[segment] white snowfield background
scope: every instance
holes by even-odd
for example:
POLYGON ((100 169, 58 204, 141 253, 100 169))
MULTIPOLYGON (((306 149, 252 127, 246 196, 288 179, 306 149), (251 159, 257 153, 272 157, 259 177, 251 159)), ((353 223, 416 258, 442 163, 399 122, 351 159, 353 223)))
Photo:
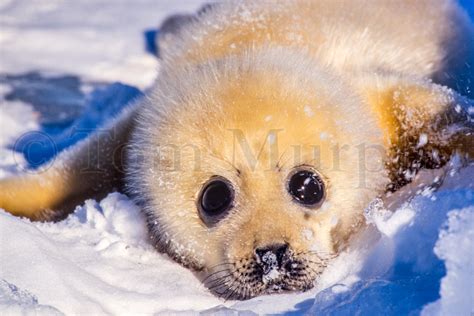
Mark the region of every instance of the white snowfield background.
MULTIPOLYGON (((78 206, 68 218, 58 223, 38 223, 12 216, 0 209, 0 315, 54 315, 199 314, 304 314, 344 315, 351 314, 373 314, 472 315, 474 296, 474 166, 462 168, 456 160, 442 172, 446 179, 438 190, 420 189, 417 196, 402 203, 404 197, 389 211, 375 201, 365 211, 370 228, 361 234, 351 247, 333 262, 324 273, 315 288, 307 292, 264 296, 245 301, 225 301, 214 296, 205 289, 194 274, 158 252, 149 244, 144 220, 138 207, 125 195, 113 192, 101 201, 89 200, 78 206)), ((45 114, 23 97, 12 97, 17 88, 10 77, 36 71, 47 78, 67 74, 81 78, 81 91, 86 96, 91 93, 91 83, 98 82, 102 84, 120 82, 146 91, 156 75, 159 60, 145 50, 144 30, 156 29, 165 16, 178 12, 194 12, 203 1, 102 0, 78 1, 47 0, 27 1, 0 0, 0 178, 8 177, 23 171, 27 164, 22 154, 11 150, 13 144, 23 133, 41 129, 45 114)), ((92 113, 104 121, 108 114, 99 111, 92 113)), ((430 172, 421 175, 432 179, 430 172)), ((82 118, 93 115, 85 111, 82 118)))

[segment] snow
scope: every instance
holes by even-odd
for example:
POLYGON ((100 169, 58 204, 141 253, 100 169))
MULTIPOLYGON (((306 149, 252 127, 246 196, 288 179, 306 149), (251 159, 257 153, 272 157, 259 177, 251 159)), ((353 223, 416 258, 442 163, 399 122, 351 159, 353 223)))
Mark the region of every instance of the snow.
POLYGON ((61 315, 63 314, 53 307, 39 304, 37 298, 30 293, 26 291, 18 289, 17 287, 9 283, 4 280, 0 280, 0 303, 2 314, 9 315, 15 315, 19 314, 26 315, 30 314, 41 315, 61 315))
POLYGON ((314 113, 312 109, 309 105, 305 105, 307 106, 304 106, 304 111, 307 116, 310 117, 314 116, 314 113))
POLYGON ((407 207, 402 207, 393 213, 389 210, 384 208, 383 202, 379 199, 375 199, 368 207, 365 212, 366 218, 367 223, 374 224, 381 233, 388 237, 393 237, 397 232, 400 228, 410 223, 413 219, 416 213, 411 209, 407 207))
POLYGON ((423 133, 421 134, 420 135, 419 140, 417 146, 415 147, 420 148, 424 146, 428 143, 428 138, 427 134, 423 133))
MULTIPOLYGON (((45 302, 66 314, 89 314, 93 313, 122 314, 128 311, 147 314, 172 309, 176 311, 185 310, 198 310, 219 304, 218 300, 206 291, 190 271, 174 263, 168 258, 158 254, 147 242, 144 221, 137 207, 126 197, 118 193, 112 193, 99 203, 89 199, 64 221, 57 223, 34 223, 24 220, 19 220, 3 212, 0 214, 1 248, 2 257, 9 260, 2 261, 1 278, 21 289, 26 289, 35 295, 40 303, 45 302)), ((9 295, 8 288, 4 288, 5 295, 9 295)))
POLYGON ((441 231, 434 250, 436 255, 441 259, 445 260, 446 264, 447 272, 446 276, 442 279, 440 292, 441 298, 435 302, 426 306, 421 313, 424 315, 466 315, 474 313, 474 294, 473 290, 474 280, 473 266, 474 250, 473 244, 474 236, 474 207, 469 207, 459 210, 453 210, 448 213, 447 228, 441 231))
POLYGON ((264 274, 262 280, 264 284, 270 283, 271 282, 279 278, 280 277, 280 273, 278 270, 278 262, 277 255, 271 251, 268 251, 262 256, 261 261, 264 265, 264 274))
MULTIPOLYGON (((5 103, 0 96, 0 126, 2 126, 2 131, 0 137, 0 178, 12 174, 21 170, 25 160, 21 154, 11 151, 7 146, 15 142, 17 137, 29 131, 39 129, 39 125, 36 121, 36 116, 31 106, 22 102, 16 101, 5 103)), ((9 91, 5 89, 2 91, 6 92, 9 91)))
MULTIPOLYGON (((64 221, 56 223, 36 223, 12 216, 0 210, 0 314, 58 315, 63 314, 103 314, 210 313, 253 312, 259 314, 296 313, 343 315, 352 314, 380 314, 467 315, 473 312, 473 298, 474 183, 474 167, 460 168, 455 161, 444 174, 424 173, 419 179, 445 179, 440 189, 414 186, 394 195, 391 205, 375 199, 364 213, 371 226, 355 239, 352 245, 329 265, 315 288, 307 292, 268 295, 241 302, 220 300, 207 291, 194 273, 180 266, 165 255, 159 253, 149 244, 144 221, 137 206, 127 197, 118 193, 111 193, 101 201, 87 200, 64 221), (407 199, 404 194, 413 187, 417 197, 407 199)), ((35 159, 21 154, 22 144, 15 146, 16 140, 26 133, 40 129, 48 133, 59 145, 59 150, 78 140, 64 137, 74 128, 94 128, 118 111, 127 102, 151 84, 159 65, 155 57, 145 51, 145 31, 156 27, 163 18, 174 12, 195 10, 202 1, 184 1, 174 2, 145 0, 131 1, 39 1, 35 2, 0 0, 0 178, 23 171, 35 159), (71 88, 71 80, 63 75, 79 78, 77 90, 71 88), (42 88, 29 100, 25 91, 36 91, 39 83, 42 88), (31 70, 40 73, 42 78, 26 76, 31 70), (46 99, 45 90, 53 93, 46 99), (63 88, 59 94, 58 85, 63 88)), ((312 239, 314 232, 303 231, 302 238, 312 239)), ((269 281, 277 276, 271 270, 268 275, 269 281)))
POLYGON ((161 21, 172 12, 194 12, 203 1, 161 1, 139 0, 131 2, 126 0, 111 1, 103 0, 62 1, 58 0, 40 0, 31 5, 29 1, 1 0, 0 5, 0 42, 2 61, 0 65, 0 73, 21 73, 33 70, 40 70, 52 73, 71 73, 89 80, 102 81, 119 81, 143 88, 149 85, 156 75, 157 62, 155 56, 144 54, 144 31, 152 29, 156 29, 161 21))

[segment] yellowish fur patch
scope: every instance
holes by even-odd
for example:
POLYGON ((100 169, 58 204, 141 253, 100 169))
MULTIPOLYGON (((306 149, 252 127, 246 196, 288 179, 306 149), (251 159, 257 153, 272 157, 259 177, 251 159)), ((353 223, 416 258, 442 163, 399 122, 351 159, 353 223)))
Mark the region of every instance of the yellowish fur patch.
POLYGON ((76 197, 96 197, 125 183, 125 189, 143 209, 147 217, 151 240, 159 249, 186 266, 203 271, 205 283, 214 293, 229 298, 245 299, 268 292, 309 289, 332 258, 346 247, 350 239, 364 224, 363 210, 370 200, 407 183, 420 168, 437 168, 447 161, 455 150, 466 150, 472 142, 472 119, 464 106, 466 101, 449 89, 434 84, 429 80, 455 77, 453 69, 463 64, 469 49, 461 38, 473 31, 462 12, 449 0, 412 0, 401 6, 398 1, 327 1, 291 0, 278 2, 246 1, 217 4, 179 31, 161 54, 164 59, 157 81, 149 96, 109 125, 110 133, 92 135, 86 142, 61 155, 53 168, 44 175, 47 185, 42 187, 39 176, 0 181, 0 206, 17 215, 41 220, 44 209, 55 208, 76 197), (230 209, 216 223, 205 222, 199 202, 203 188, 215 176, 225 178, 233 193, 230 209), (300 204, 289 192, 289 177, 302 168, 310 171, 324 183, 324 201, 310 207, 300 204), (266 273, 257 249, 276 249, 284 253, 276 264, 276 250, 270 278, 266 273), (105 173, 85 174, 83 167, 105 166, 105 173), (90 144, 103 146, 90 157, 90 144))

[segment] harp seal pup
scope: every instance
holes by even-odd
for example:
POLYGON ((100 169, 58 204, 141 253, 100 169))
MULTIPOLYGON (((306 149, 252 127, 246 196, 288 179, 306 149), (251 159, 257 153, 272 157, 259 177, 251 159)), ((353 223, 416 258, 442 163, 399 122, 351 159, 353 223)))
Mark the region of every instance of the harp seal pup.
POLYGON ((141 206, 146 216, 151 240, 157 248, 185 266, 200 272, 206 286, 217 295, 230 299, 246 299, 266 293, 305 290, 312 287, 331 260, 346 247, 352 236, 364 226, 363 210, 370 200, 408 184, 419 169, 441 167, 457 152, 471 162, 473 121, 468 109, 469 100, 444 85, 469 95, 467 80, 472 74, 473 28, 466 15, 452 0, 388 1, 301 1, 260 2, 244 1, 215 4, 167 36, 167 41, 160 53, 162 64, 157 80, 147 97, 134 103, 108 124, 108 133, 97 133, 60 154, 49 169, 37 173, 8 178, 0 181, 0 206, 13 214, 37 220, 52 220, 64 217, 73 205, 88 197, 100 198, 114 189, 126 192, 141 206))

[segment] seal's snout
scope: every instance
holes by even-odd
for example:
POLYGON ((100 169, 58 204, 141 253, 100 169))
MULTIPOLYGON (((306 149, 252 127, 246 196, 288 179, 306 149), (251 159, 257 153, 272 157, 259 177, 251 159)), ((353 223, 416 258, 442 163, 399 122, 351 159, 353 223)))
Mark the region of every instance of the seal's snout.
POLYGON ((264 281, 270 281, 275 278, 277 273, 288 258, 289 248, 287 244, 275 244, 265 247, 260 247, 255 249, 256 258, 258 264, 261 269, 262 276, 264 281))

